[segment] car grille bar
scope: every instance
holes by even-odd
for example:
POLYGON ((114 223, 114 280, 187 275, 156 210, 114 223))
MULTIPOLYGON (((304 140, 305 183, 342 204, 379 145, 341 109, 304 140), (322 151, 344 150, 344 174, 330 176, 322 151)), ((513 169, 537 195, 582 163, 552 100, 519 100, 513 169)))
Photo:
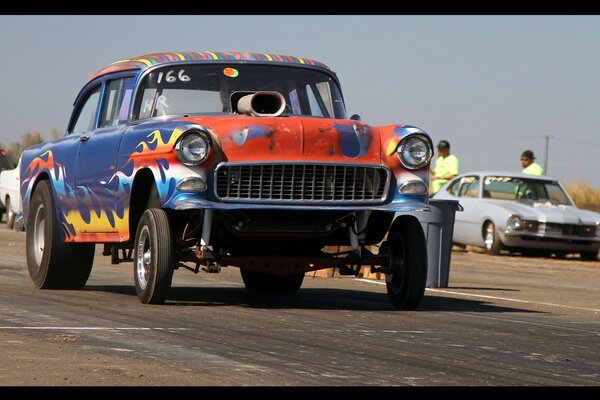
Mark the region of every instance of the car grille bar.
POLYGON ((526 230, 540 234, 549 235, 561 235, 575 237, 595 237, 596 227, 592 225, 565 224, 555 223, 547 223, 535 221, 524 221, 524 227, 526 230))
POLYGON ((292 202, 379 203, 385 200, 389 185, 389 171, 385 167, 378 166, 327 164, 296 164, 290 163, 262 164, 234 164, 222 163, 216 168, 214 183, 215 194, 219 200, 228 201, 275 202, 292 202))

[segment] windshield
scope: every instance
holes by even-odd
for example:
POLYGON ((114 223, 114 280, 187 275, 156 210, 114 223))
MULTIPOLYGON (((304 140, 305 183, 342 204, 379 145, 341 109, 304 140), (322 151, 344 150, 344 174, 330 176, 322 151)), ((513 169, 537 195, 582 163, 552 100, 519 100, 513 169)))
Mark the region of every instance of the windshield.
POLYGON ((147 75, 141 85, 134 111, 134 119, 143 119, 166 115, 232 113, 237 110, 236 102, 241 95, 259 91, 277 91, 283 95, 287 103, 284 114, 346 119, 345 109, 340 91, 334 79, 326 73, 306 68, 265 65, 251 65, 241 64, 229 65, 217 64, 215 65, 192 65, 168 66, 153 71, 147 75))
POLYGON ((544 202, 549 201, 555 204, 571 205, 569 198, 557 181, 550 181, 535 179, 511 177, 509 176, 487 176, 484 180, 482 197, 487 198, 507 200, 525 200, 540 201, 544 202))

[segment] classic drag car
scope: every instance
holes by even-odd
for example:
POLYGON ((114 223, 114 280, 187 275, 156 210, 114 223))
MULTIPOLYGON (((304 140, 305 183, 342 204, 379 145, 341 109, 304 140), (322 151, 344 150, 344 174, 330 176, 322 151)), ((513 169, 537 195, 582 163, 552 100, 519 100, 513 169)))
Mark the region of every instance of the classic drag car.
POLYGON ((461 213, 456 214, 453 235, 453 242, 461 244, 468 244, 483 247, 489 254, 499 254, 503 249, 543 255, 575 253, 580 253, 581 258, 588 260, 596 260, 600 243, 600 213, 578 209, 572 200, 557 180, 546 176, 538 176, 501 172, 486 171, 461 174, 444 185, 432 198, 459 200, 464 209, 461 213))
POLYGON ((163 303, 167 297, 174 269, 216 272, 223 266, 239 266, 246 288, 253 293, 295 293, 301 286, 305 272, 335 266, 344 274, 357 274, 362 265, 386 273, 389 298, 398 309, 416 309, 424 293, 427 264, 426 243, 419 221, 411 215, 395 216, 398 211, 428 210, 428 175, 432 149, 431 138, 421 129, 407 125, 369 126, 357 116, 347 117, 337 76, 329 67, 310 59, 270 54, 216 52, 159 53, 119 61, 96 73, 78 94, 64 138, 29 148, 22 154, 21 189, 27 236, 27 259, 31 278, 38 288, 74 289, 84 287, 92 267, 95 244, 100 242, 113 263, 133 260, 135 289, 142 303, 163 303), (330 252, 331 246, 349 246, 350 252, 330 252), (379 243, 388 235, 376 254, 367 246, 379 243))

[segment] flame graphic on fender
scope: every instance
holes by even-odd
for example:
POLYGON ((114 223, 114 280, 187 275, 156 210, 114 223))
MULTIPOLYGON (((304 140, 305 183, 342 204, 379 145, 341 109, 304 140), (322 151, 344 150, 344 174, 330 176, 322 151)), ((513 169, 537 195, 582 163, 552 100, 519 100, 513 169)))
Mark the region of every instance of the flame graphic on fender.
POLYGON ((178 127, 170 133, 168 140, 164 141, 159 130, 155 130, 136 146, 120 170, 115 171, 106 186, 116 180, 116 201, 112 204, 102 204, 97 194, 86 186, 70 186, 65 179, 68 171, 63 164, 56 160, 53 151, 49 150, 32 160, 25 171, 25 177, 22 181, 22 186, 25 190, 25 198, 30 198, 35 177, 44 171, 48 173, 57 199, 60 212, 60 227, 65 242, 94 242, 128 240, 129 236, 129 210, 128 204, 135 172, 142 168, 148 168, 161 178, 156 184, 161 196, 169 196, 175 189, 176 181, 174 177, 167 178, 167 174, 171 163, 176 161, 176 155, 172 150, 183 129, 178 127))

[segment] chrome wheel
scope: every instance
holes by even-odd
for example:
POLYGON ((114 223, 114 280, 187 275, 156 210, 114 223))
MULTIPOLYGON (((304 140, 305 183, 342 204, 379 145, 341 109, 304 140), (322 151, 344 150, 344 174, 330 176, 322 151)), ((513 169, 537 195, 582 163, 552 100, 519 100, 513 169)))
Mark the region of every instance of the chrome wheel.
POLYGON ((34 232, 33 236, 34 244, 34 249, 33 249, 35 261, 38 267, 41 265, 44 252, 45 244, 45 210, 43 204, 40 204, 35 213, 34 225, 33 226, 34 232))
POLYGON ((484 242, 486 251, 490 252, 494 246, 495 237, 494 230, 494 225, 490 223, 489 222, 486 226, 484 238, 484 242))
POLYGON ((5 202, 7 215, 7 225, 9 229, 12 229, 14 224, 15 214, 12 210, 12 206, 10 200, 10 198, 7 198, 5 202))
POLYGON ((149 231, 147 226, 144 226, 141 231, 139 237, 137 244, 136 269, 136 272, 140 289, 145 290, 148 283, 150 272, 150 266, 152 258, 152 249, 150 244, 149 231))

